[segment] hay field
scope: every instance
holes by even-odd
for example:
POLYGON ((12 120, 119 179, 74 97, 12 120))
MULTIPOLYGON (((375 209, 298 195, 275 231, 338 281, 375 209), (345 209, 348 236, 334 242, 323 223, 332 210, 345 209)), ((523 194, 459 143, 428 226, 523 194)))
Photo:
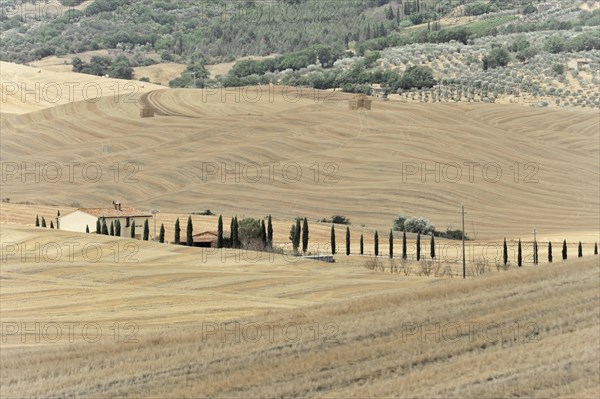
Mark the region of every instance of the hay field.
POLYGON ((28 245, 73 242, 83 245, 96 243, 103 249, 101 259, 93 264, 78 250, 51 263, 9 254, 0 265, 0 293, 3 329, 0 373, 2 397, 296 397, 445 397, 468 398, 505 397, 539 397, 592 398, 598 396, 599 328, 598 264, 596 258, 512 270, 466 280, 411 277, 370 272, 358 264, 341 263, 329 265, 303 261, 293 265, 277 260, 273 262, 239 263, 210 254, 203 260, 193 249, 138 242, 137 263, 126 262, 124 251, 114 261, 115 240, 123 244, 133 242, 2 224, 2 241, 28 245), (63 335, 57 339, 55 327, 60 325, 63 335), (28 335, 19 330, 24 324, 30 331, 28 335))
MULTIPOLYGON (((158 90, 129 96, 100 98, 97 102, 74 102, 56 106, 13 102, 7 105, 12 112, 27 113, 2 120, 2 159, 17 166, 17 171, 4 179, 3 194, 14 202, 29 201, 39 205, 68 206, 75 202, 84 207, 99 206, 115 199, 138 208, 157 208, 166 213, 188 213, 209 208, 218 214, 262 217, 269 213, 281 220, 305 215, 313 221, 339 213, 349 217, 354 225, 387 232, 395 215, 425 216, 440 228, 460 228, 460 203, 467 208, 467 232, 482 239, 528 236, 535 226, 542 235, 596 232, 599 224, 599 124, 596 115, 495 104, 408 104, 397 102, 375 102, 371 112, 349 112, 346 103, 348 95, 304 89, 301 97, 295 88, 263 87, 218 92, 188 89, 158 90), (57 182, 43 167, 49 163, 80 162, 71 180, 65 166, 57 182), (156 109, 156 118, 140 119, 138 100, 156 109), (39 182, 20 173, 22 165, 33 167, 40 162, 39 182)), ((39 77, 30 68, 8 65, 14 69, 11 79, 34 80, 39 77)), ((59 75, 66 79, 77 74, 59 75)))

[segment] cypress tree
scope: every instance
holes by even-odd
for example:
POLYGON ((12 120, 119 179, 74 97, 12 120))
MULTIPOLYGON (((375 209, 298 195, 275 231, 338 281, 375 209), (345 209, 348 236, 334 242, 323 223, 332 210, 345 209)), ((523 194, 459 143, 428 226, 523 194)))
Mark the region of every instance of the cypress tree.
POLYGON ((119 219, 117 219, 115 223, 115 236, 121 237, 121 224, 119 219))
POLYGON ((175 223, 174 230, 175 228, 174 235, 174 244, 179 245, 180 243, 180 225, 179 218, 177 218, 175 223))
POLYGON ((294 230, 295 246, 295 247, 297 251, 300 247, 301 237, 301 228, 300 219, 298 218, 297 217, 294 230))
POLYGON ((114 236, 115 232, 114 226, 114 222, 111 221, 111 223, 109 233, 110 236, 114 236))
POLYGON ((548 262, 551 263, 552 263, 553 259, 552 250, 552 244, 550 241, 548 244, 548 262))
POLYGON ((302 234, 302 250, 304 254, 305 254, 308 248, 309 238, 309 230, 307 218, 305 217, 303 221, 302 234))
POLYGON ((350 249, 351 244, 350 239, 351 239, 349 226, 347 226, 346 235, 346 255, 349 256, 351 251, 351 247, 350 249))
POLYGON ((220 215, 218 220, 217 237, 217 248, 223 248, 224 244, 223 235, 223 222, 222 215, 220 215))
POLYGON ((417 234, 416 249, 416 257, 417 261, 420 261, 421 255, 421 234, 419 233, 417 234))
POLYGON ((239 236, 239 224, 237 214, 234 219, 234 248, 241 248, 241 242, 239 236))
POLYGON ((231 220, 230 225, 230 242, 229 244, 230 248, 235 248, 234 232, 235 228, 235 218, 234 216, 231 220))
POLYGON ((503 249, 503 262, 505 266, 508 264, 508 250, 507 245, 506 238, 504 238, 503 249))
POLYGON ((518 245, 518 252, 517 257, 518 267, 522 267, 522 244, 520 239, 519 238, 518 245))
POLYGON ((266 227, 264 221, 265 220, 261 220, 260 238, 261 242, 261 246, 263 250, 267 247, 267 238, 266 227))
POLYGON ((159 241, 160 243, 164 243, 165 237, 165 231, 164 224, 161 224, 159 235, 159 241))
POLYGON ((430 247, 430 254, 432 259, 435 259, 436 255, 435 246, 435 241, 433 233, 431 236, 430 247))
POLYGON ((96 234, 101 234, 101 228, 100 219, 97 219, 96 224, 96 234))
POLYGON ((136 237, 135 225, 135 221, 133 218, 131 221, 130 236, 130 238, 135 239, 136 237))
POLYGON ((298 253, 298 249, 296 245, 296 232, 295 223, 291 225, 290 230, 290 234, 289 238, 292 243, 294 253, 298 253))
POLYGON ((39 217, 40 216, 36 215, 35 224, 36 227, 40 227, 40 222, 39 217))
POLYGON ((143 240, 148 241, 149 239, 149 223, 147 218, 144 223, 143 232, 143 240))
POLYGON ((364 238, 362 234, 361 233, 360 240, 360 255, 362 256, 364 253, 364 238))
POLYGON ((89 227, 90 226, 86 225, 86 233, 90 233, 89 227))
POLYGON ((60 222, 59 217, 60 219, 60 210, 58 210, 57 213, 56 222, 57 220, 56 228, 58 229, 60 228, 59 224, 60 222))
POLYGON ((581 240, 580 242, 579 240, 578 249, 578 256, 579 258, 583 257, 583 253, 581 240))
POLYGON ((53 229, 54 229, 54 225, 52 219, 50 222, 50 228, 53 229))
POLYGON ((103 217, 102 222, 102 234, 105 235, 109 235, 109 230, 105 219, 103 217))
POLYGON ((538 246, 537 241, 534 241, 534 249, 533 247, 534 252, 533 256, 534 264, 537 265, 538 263, 538 246))
POLYGON ((272 218, 270 214, 268 218, 267 231, 267 244, 270 249, 272 249, 273 245, 273 235, 272 218))
POLYGON ((374 238, 374 251, 376 258, 379 254, 379 240, 378 231, 375 231, 374 238))
POLYGON ((393 229, 390 230, 389 241, 389 255, 390 259, 392 259, 394 254, 394 248, 393 233, 393 229))
POLYGON ((332 223, 331 232, 331 246, 332 254, 335 255, 336 253, 336 245, 335 228, 333 224, 332 223))
POLYGON ((188 217, 188 218, 186 230, 186 245, 191 247, 192 245, 193 247, 193 225, 191 216, 188 217))
POLYGON ((402 259, 406 260, 407 258, 407 246, 406 231, 403 231, 402 251, 402 259))
POLYGON ((562 254, 562 258, 563 260, 567 260, 568 256, 567 249, 567 243, 565 239, 563 242, 562 254))
POLYGON ((46 223, 44 216, 42 216, 41 225, 41 227, 45 228, 46 226, 47 228, 46 223))
POLYGON ((595 242, 594 251, 594 255, 598 255, 598 246, 597 242, 595 242))

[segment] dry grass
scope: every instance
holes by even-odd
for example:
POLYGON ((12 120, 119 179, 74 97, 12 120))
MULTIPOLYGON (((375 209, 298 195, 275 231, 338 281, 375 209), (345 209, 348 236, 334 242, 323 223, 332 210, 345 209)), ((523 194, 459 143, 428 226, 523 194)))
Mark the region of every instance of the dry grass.
MULTIPOLYGON (((18 343, 13 340, 2 344, 1 397, 48 397, 52 396, 121 397, 392 397, 597 397, 599 383, 599 307, 597 258, 574 261, 554 267, 516 269, 465 280, 409 277, 378 273, 342 264, 221 264, 213 259, 206 263, 193 263, 194 255, 186 248, 176 249, 143 243, 136 266, 104 260, 93 266, 79 260, 51 264, 11 261, 1 263, 2 322, 97 322, 109 335, 99 342, 18 343), (251 329, 227 336, 206 334, 202 323, 239 322, 240 329, 254 322, 262 326, 264 336, 256 341, 251 329), (115 343, 108 328, 115 322, 139 324, 138 343, 115 343), (276 323, 270 340, 266 323, 276 323), (479 323, 469 336, 469 323, 479 323), (295 339, 296 328, 303 336, 295 339), (425 329, 433 329, 434 333, 424 334, 425 329), (439 336, 434 332, 439 322, 439 336)), ((76 239, 83 244, 85 238, 21 227, 2 226, 3 242, 7 236, 31 242, 53 239, 76 239)), ((99 238, 107 246, 110 238, 99 238)))

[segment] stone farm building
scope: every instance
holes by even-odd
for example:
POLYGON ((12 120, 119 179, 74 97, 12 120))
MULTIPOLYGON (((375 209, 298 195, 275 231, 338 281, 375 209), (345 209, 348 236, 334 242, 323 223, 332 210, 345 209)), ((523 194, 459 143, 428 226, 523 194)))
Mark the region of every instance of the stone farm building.
MULTIPOLYGON (((193 245, 199 247, 217 247, 218 231, 206 231, 192 236, 193 241, 193 245)), ((228 247, 230 240, 230 231, 223 231, 223 236, 224 246, 228 247)))
POLYGON ((136 238, 141 239, 143 234, 143 227, 146 220, 151 221, 153 215, 149 212, 139 211, 133 208, 121 206, 120 203, 114 202, 112 208, 80 208, 76 211, 61 217, 60 220, 60 229, 63 230, 77 232, 85 232, 87 226, 92 234, 96 231, 96 223, 98 219, 104 218, 108 227, 119 219, 121 226, 121 237, 131 237, 131 226, 135 223, 136 238))

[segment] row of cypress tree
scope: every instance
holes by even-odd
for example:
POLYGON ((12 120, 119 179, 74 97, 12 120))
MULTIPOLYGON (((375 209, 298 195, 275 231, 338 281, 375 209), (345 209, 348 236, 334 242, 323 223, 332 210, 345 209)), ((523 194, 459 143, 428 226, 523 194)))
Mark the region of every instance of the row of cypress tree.
MULTIPOLYGON (((517 263, 518 267, 522 267, 523 263, 523 258, 522 243, 519 238, 517 249, 517 263)), ((508 256, 508 247, 507 242, 505 237, 503 244, 503 263, 505 266, 509 263, 508 256)), ((563 239, 561 256, 563 261, 568 259, 568 248, 567 241, 563 239)), ((552 263, 554 259, 553 256, 553 251, 552 242, 548 242, 548 250, 547 257, 548 263, 552 263)), ((539 264, 538 248, 538 244, 535 240, 533 247, 534 252, 533 255, 534 264, 539 264)), ((579 258, 583 257, 583 249, 582 242, 578 241, 577 252, 579 258)), ((594 245, 594 255, 598 255, 598 244, 597 241, 594 245)))

